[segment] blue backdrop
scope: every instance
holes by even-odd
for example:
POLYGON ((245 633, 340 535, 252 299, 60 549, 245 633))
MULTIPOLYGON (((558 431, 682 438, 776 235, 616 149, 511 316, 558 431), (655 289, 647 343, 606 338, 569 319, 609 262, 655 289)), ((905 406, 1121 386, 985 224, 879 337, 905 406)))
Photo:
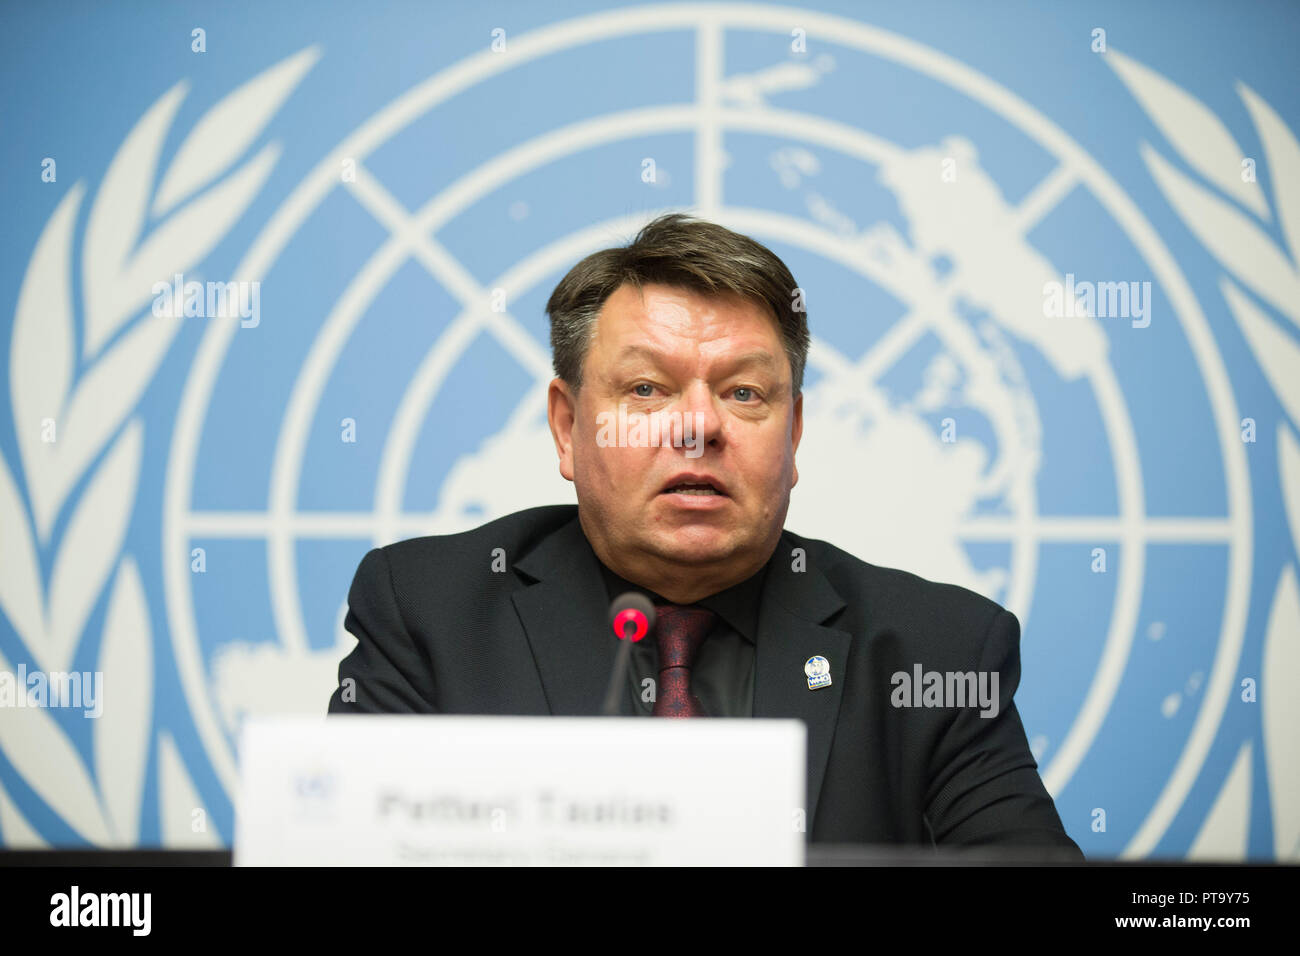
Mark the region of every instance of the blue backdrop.
POLYGON ((804 292, 814 339, 806 385, 805 434, 788 526, 880 563, 972 587, 1010 607, 1023 623, 1020 708, 1038 764, 1070 834, 1089 856, 1300 857, 1300 706, 1287 682, 1300 672, 1300 267, 1300 107, 1291 55, 1300 13, 1288 3, 1032 4, 287 4, 7 4, 3 16, 3 230, 0 453, 0 831, 4 845, 229 845, 239 723, 250 713, 323 712, 351 637, 341 628, 348 582, 367 548, 401 538, 462 529, 525 506, 575 500, 557 471, 542 398, 551 371, 543 304, 557 280, 584 254, 627 241, 648 217, 687 210, 756 237, 786 259, 804 292), (74 671, 86 681, 43 702, 23 692, 74 671))

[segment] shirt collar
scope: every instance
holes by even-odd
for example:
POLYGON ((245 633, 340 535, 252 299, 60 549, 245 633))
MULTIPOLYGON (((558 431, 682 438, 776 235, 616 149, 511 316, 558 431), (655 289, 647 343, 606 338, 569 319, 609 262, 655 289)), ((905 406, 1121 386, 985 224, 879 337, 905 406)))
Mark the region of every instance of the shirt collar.
MULTIPOLYGON (((695 603, 699 606, 713 611, 739 634, 751 643, 756 643, 757 628, 761 595, 769 561, 749 578, 720 592, 701 599, 695 603)), ((654 604, 668 604, 673 603, 647 588, 629 582, 609 569, 596 558, 605 582, 607 597, 611 602, 619 595, 630 590, 645 593, 654 604)))

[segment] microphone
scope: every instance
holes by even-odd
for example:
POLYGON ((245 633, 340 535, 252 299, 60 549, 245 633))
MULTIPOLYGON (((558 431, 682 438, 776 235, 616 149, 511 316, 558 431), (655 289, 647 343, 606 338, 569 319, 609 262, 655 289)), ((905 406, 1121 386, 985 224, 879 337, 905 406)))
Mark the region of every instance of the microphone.
POLYGON ((610 604, 609 613, 610 624, 621 643, 605 697, 602 712, 604 716, 616 716, 619 712, 619 701, 626 678, 632 644, 643 639, 654 630, 656 613, 652 603, 645 595, 638 592, 630 591, 619 596, 610 604))

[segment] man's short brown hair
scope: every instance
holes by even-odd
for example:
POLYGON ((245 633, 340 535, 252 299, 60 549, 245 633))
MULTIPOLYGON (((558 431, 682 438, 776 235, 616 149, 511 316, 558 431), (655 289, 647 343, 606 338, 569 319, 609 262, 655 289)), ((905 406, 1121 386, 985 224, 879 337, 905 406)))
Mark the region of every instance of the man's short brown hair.
POLYGON ((576 264, 557 285, 545 308, 551 324, 551 343, 555 373, 575 390, 582 385, 582 366, 594 333, 596 320, 607 297, 627 282, 639 288, 649 282, 683 288, 707 295, 737 295, 761 305, 778 323, 792 372, 792 394, 800 394, 810 337, 801 293, 785 263, 762 244, 717 224, 675 212, 658 217, 644 226, 629 245, 595 252, 576 264))

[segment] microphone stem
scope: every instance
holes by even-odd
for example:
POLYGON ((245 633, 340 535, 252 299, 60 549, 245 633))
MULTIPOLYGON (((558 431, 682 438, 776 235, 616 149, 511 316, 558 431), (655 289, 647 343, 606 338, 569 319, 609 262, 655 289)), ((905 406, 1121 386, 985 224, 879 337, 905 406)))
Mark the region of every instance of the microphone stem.
POLYGON ((620 712, 619 701, 620 695, 625 693, 626 675, 631 653, 632 640, 626 638, 621 640, 616 662, 611 675, 602 710, 603 716, 618 716, 620 712))

